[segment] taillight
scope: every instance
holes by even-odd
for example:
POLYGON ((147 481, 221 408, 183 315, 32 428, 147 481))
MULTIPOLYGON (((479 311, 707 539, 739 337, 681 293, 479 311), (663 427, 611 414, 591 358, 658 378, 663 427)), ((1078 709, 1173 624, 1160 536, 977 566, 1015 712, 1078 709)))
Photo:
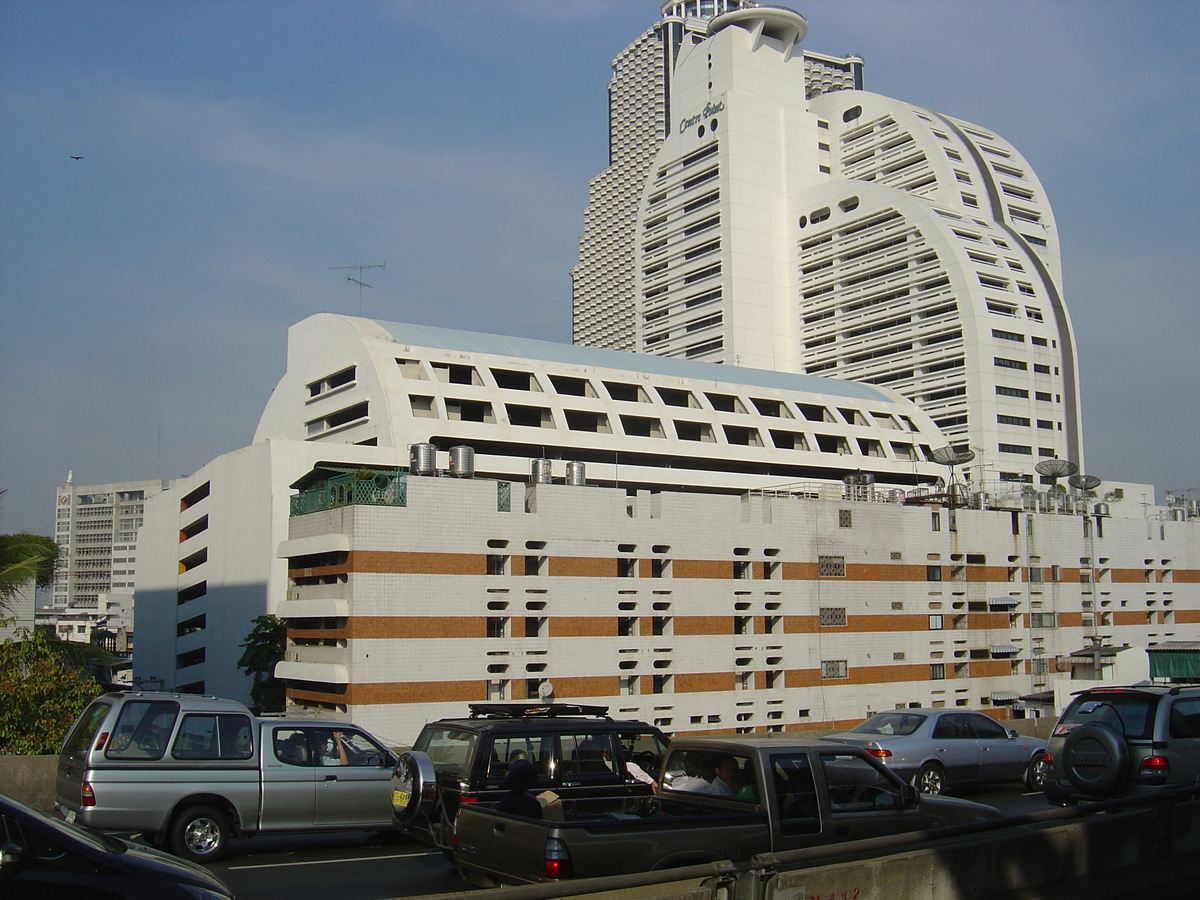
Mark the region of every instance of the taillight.
POLYGON ((478 802, 478 798, 473 796, 463 796, 459 799, 460 804, 472 804, 478 802))
POLYGON ((96 803, 93 789, 89 782, 84 781, 81 786, 81 806, 86 807, 94 807, 96 803))
POLYGON ((109 732, 102 732, 97 739, 94 749, 98 751, 103 749, 109 736, 109 732))
POLYGON ((893 755, 892 751, 874 744, 868 744, 865 749, 871 755, 878 758, 888 758, 893 755))
POLYGON ((1052 754, 1048 751, 1043 751, 1043 762, 1045 767, 1047 768, 1053 764, 1053 759, 1052 754))
POLYGON ((566 846, 561 839, 553 838, 547 838, 545 848, 544 870, 546 877, 554 879, 570 878, 574 876, 573 866, 566 846))
POLYGON ((1170 773, 1169 761, 1167 757, 1157 755, 1144 758, 1140 764, 1140 773, 1149 780, 1157 781, 1166 779, 1170 773))

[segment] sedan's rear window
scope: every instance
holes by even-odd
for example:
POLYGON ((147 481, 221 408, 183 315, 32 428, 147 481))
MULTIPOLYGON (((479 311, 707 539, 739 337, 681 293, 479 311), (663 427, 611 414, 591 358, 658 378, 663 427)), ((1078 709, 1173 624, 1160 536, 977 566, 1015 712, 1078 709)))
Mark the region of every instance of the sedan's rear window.
POLYGON ((1076 727, 1088 724, 1106 724, 1128 739, 1149 739, 1153 730, 1154 714, 1159 698, 1155 696, 1135 693, 1105 693, 1079 696, 1067 709, 1055 730, 1055 734, 1064 734, 1076 727))
POLYGON ((885 735, 909 735, 915 732, 925 720, 926 716, 910 713, 880 713, 869 718, 854 728, 850 729, 850 733, 885 735))

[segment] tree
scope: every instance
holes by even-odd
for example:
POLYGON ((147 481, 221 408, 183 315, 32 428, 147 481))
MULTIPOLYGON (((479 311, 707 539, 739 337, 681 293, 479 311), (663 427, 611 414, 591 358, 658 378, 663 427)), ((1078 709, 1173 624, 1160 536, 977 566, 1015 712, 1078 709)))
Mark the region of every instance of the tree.
POLYGON ((261 711, 278 711, 284 708, 286 700, 286 685, 274 677, 275 664, 283 659, 286 650, 287 626, 285 621, 272 615, 265 615, 254 618, 254 626, 244 642, 240 644, 245 650, 238 662, 238 667, 254 678, 250 693, 255 709, 261 711))
POLYGON ((8 640, 0 645, 0 754, 56 754, 68 730, 85 706, 104 690, 87 673, 67 663, 58 645, 64 643, 41 631, 26 632, 17 640, 8 640))
POLYGON ((49 586, 52 582, 59 553, 58 545, 48 537, 24 533, 0 535, 0 609, 5 609, 19 590, 31 583, 39 588, 49 586))

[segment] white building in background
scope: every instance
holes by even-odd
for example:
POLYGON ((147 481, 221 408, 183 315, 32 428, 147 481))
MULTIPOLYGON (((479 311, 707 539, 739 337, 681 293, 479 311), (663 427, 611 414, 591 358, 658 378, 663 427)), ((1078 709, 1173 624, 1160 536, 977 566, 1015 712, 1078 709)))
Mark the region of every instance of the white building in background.
POLYGON ((799 47, 808 25, 797 12, 744 3, 663 3, 664 19, 616 58, 610 90, 610 165, 591 184, 578 265, 574 268, 574 340, 579 343, 757 368, 825 375, 894 388, 929 412, 951 443, 977 451, 972 480, 1035 481, 1035 464, 1048 457, 1083 461, 1074 340, 1062 292, 1058 235, 1046 194, 1029 164, 1013 146, 989 129, 862 90, 861 60, 813 56, 799 47), (816 76, 843 73, 817 86, 816 76))
POLYGON ((138 593, 139 643, 134 672, 140 682, 244 698, 249 684, 235 666, 255 616, 270 612, 289 620, 288 654, 276 673, 288 682, 289 705, 355 720, 392 741, 411 741, 426 718, 461 713, 466 701, 531 697, 548 680, 557 698, 599 703, 679 731, 819 728, 901 704, 986 708, 999 718, 1050 712, 1055 683, 1068 678, 1069 656, 1096 634, 1103 646, 1189 640, 1200 631, 1200 519, 1136 502, 1148 486, 1104 485, 1096 499, 1000 483, 956 509, 923 451, 946 440, 918 407, 886 389, 828 379, 322 314, 291 328, 286 371, 265 409, 252 445, 219 458, 147 502, 138 593))
POLYGON ((142 527, 145 501, 167 488, 169 481, 159 479, 76 486, 70 473, 65 484, 56 490, 54 538, 61 550, 48 606, 37 609, 37 623, 52 627, 61 639, 89 642, 95 628, 117 635, 117 652, 128 652, 133 632, 133 599, 137 582, 139 531, 142 527))

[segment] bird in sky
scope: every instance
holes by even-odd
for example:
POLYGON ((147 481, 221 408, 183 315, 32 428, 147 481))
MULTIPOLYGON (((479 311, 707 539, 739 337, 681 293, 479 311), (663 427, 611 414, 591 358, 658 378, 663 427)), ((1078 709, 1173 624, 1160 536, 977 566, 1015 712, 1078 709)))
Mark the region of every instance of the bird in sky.
POLYGON ((85 157, 81 156, 76 156, 72 155, 71 158, 75 160, 81 160, 85 157))

